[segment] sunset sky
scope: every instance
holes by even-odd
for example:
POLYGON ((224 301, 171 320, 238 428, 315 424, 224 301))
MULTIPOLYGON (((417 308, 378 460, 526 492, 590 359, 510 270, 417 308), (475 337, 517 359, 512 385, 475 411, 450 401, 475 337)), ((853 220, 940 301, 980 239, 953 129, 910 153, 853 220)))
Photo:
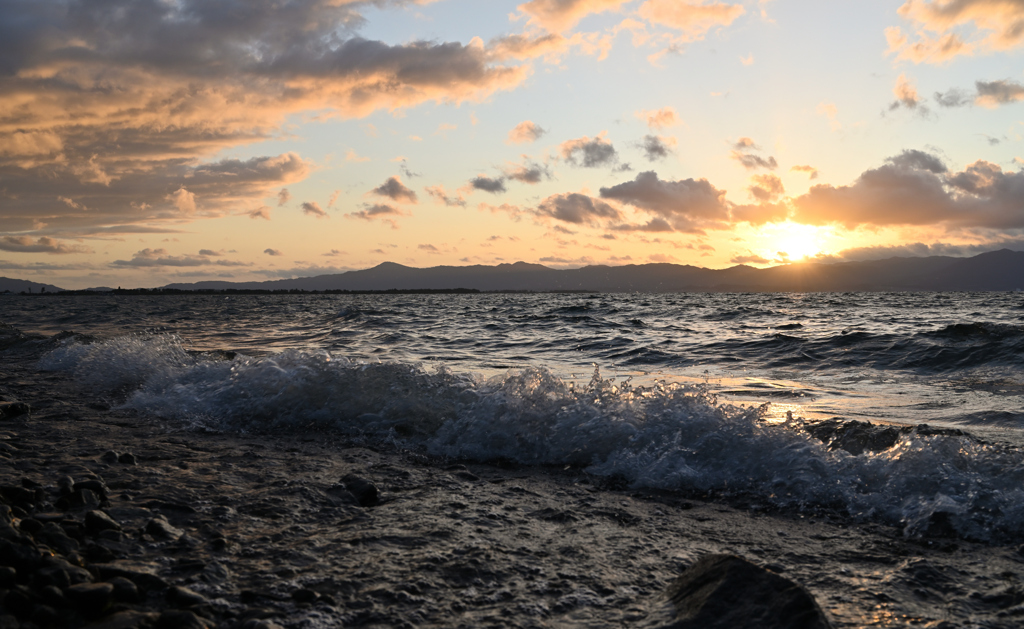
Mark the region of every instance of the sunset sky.
POLYGON ((684 2, 679 0, 377 0, 0 0, 0 275, 77 288, 100 286, 146 287, 211 279, 247 281, 335 273, 391 261, 418 267, 527 261, 559 268, 665 262, 720 268, 741 264, 768 266, 808 258, 835 261, 909 255, 970 255, 1005 247, 1024 250, 1024 0, 917 0, 684 2))

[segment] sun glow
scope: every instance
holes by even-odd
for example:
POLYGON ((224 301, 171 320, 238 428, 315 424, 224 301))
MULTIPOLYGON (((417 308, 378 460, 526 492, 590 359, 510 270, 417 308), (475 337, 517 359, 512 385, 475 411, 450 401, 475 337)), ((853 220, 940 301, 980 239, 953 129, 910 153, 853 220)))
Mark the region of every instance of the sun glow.
POLYGON ((811 258, 825 252, 826 246, 825 240, 828 235, 823 228, 814 226, 791 223, 785 223, 773 227, 764 234, 767 248, 770 248, 772 258, 789 261, 796 262, 811 258))

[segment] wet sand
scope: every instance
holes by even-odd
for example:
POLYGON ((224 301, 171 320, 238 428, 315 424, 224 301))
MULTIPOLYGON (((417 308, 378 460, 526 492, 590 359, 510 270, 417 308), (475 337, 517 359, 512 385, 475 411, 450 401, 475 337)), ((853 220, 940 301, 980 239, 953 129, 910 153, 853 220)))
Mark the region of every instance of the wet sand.
POLYGON ((35 370, 35 352, 0 352, 0 397, 30 404, 32 412, 0 420, 0 485, 28 487, 35 495, 29 509, 13 510, 14 524, 59 522, 72 539, 80 523, 79 548, 63 554, 109 576, 120 570, 141 586, 138 600, 113 597, 95 625, 113 627, 110 612, 119 610, 125 627, 170 622, 167 610, 188 610, 198 622, 221 627, 338 627, 598 627, 650 625, 665 606, 665 588, 688 566, 707 554, 733 553, 806 586, 835 627, 1019 627, 1024 621, 1024 559, 1013 545, 984 545, 951 538, 906 539, 892 527, 851 523, 840 515, 771 513, 719 501, 630 490, 579 470, 520 467, 431 459, 416 453, 353 445, 322 434, 290 438, 196 433, 184 425, 119 410, 58 374, 35 370), (101 531, 85 515, 100 508, 120 527, 101 531), (69 493, 65 477, 85 488, 100 480, 104 491, 69 493), (379 495, 359 494, 360 483, 372 483, 379 495))

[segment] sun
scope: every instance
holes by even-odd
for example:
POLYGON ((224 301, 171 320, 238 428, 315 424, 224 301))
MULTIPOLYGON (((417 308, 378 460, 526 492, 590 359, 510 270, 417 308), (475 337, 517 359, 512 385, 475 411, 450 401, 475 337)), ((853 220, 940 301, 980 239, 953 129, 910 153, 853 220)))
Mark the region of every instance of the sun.
POLYGON ((820 227, 790 223, 785 223, 773 226, 764 233, 766 247, 770 249, 772 256, 778 258, 796 262, 811 258, 823 253, 826 235, 820 227))

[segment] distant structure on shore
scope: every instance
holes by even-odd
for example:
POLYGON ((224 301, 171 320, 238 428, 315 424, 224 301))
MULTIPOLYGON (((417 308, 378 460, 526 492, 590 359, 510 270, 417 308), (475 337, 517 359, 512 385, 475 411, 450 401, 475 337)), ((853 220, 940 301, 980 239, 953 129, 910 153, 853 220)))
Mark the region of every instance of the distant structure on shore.
MULTIPOLYGON (((1024 253, 1005 249, 968 258, 940 256, 832 263, 820 262, 802 262, 761 269, 743 265, 719 270, 667 263, 617 266, 593 266, 564 270, 526 263, 417 268, 386 262, 369 269, 320 276, 257 282, 212 281, 170 284, 159 289, 166 292, 195 291, 323 292, 328 291, 457 291, 474 292, 525 291, 548 292, 573 291, 613 292, 761 292, 1014 291, 1024 288, 1024 253)), ((0 277, 0 291, 39 293, 44 285, 0 277)), ((55 292, 62 289, 45 284, 46 291, 55 292)), ((108 292, 113 289, 102 287, 88 292, 108 292)))

